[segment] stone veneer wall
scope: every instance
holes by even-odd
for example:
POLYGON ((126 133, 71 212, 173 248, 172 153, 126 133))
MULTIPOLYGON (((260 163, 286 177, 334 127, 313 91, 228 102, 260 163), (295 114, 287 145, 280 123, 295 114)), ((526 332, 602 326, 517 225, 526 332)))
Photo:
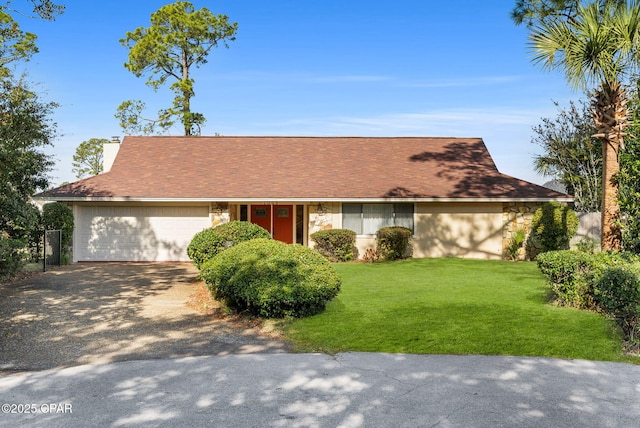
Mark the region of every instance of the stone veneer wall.
POLYGON ((309 236, 315 232, 322 230, 328 230, 333 228, 333 204, 329 203, 323 203, 319 204, 312 204, 308 205, 309 223, 308 232, 309 236))
MULTIPOLYGON (((533 213, 543 204, 538 202, 511 202, 503 204, 503 242, 502 246, 503 252, 503 258, 505 257, 504 253, 509 244, 511 239, 516 231, 523 228, 528 236, 531 230, 533 213)), ((524 260, 527 256, 524 246, 520 250, 518 260, 524 260)))
POLYGON ((215 203, 212 204, 210 216, 211 220, 211 227, 214 227, 220 224, 227 223, 231 220, 230 215, 230 207, 228 203, 215 203))

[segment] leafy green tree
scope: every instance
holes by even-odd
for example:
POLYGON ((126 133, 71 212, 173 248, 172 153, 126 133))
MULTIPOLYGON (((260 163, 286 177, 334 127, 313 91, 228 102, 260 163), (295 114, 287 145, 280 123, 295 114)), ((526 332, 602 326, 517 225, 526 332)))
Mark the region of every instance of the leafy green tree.
POLYGON ((33 254, 39 250, 40 213, 38 209, 30 203, 29 199, 36 189, 44 189, 47 185, 46 173, 52 164, 41 150, 44 145, 48 145, 47 128, 47 116, 54 105, 41 103, 34 94, 30 92, 23 86, 15 86, 9 81, 4 80, 0 93, 0 146, 0 239, 7 238, 13 244, 4 246, 2 257, 12 261, 6 267, 2 274, 10 274, 21 266, 21 262, 26 255, 24 250, 28 247, 33 254))
POLYGON ((625 140, 625 148, 620 154, 619 192, 621 215, 623 249, 640 254, 640 81, 636 81, 636 86, 631 88, 628 107, 631 113, 631 125, 629 129, 629 136, 625 140))
MULTIPOLYGON (((12 1, 9 0, 0 5, 0 77, 6 77, 10 75, 8 66, 13 63, 20 61, 28 61, 32 55, 38 52, 36 44, 37 36, 32 33, 23 31, 13 17, 11 13, 25 16, 22 12, 13 8, 12 1)), ((63 12, 64 6, 56 4, 49 0, 29 0, 33 7, 33 12, 39 17, 44 19, 53 20, 59 14, 63 12)))
POLYGON ((543 118, 542 123, 532 128, 536 134, 531 141, 543 148, 544 154, 535 157, 535 169, 544 176, 556 178, 562 183, 568 193, 575 197, 577 212, 595 212, 601 209, 602 159, 602 147, 600 142, 592 136, 596 133, 588 102, 581 101, 577 104, 571 101, 568 109, 559 109, 558 115, 555 119, 543 118))
POLYGON ((23 80, 15 82, 6 78, 0 85, 0 231, 12 238, 25 240, 29 232, 34 226, 34 218, 30 198, 36 191, 45 189, 48 185, 48 175, 53 163, 44 152, 44 148, 51 145, 56 135, 56 125, 50 118, 57 104, 50 102, 43 102, 38 95, 30 90, 23 80))
MULTIPOLYGON (((10 275, 19 269, 25 257, 25 249, 36 250, 38 245, 40 216, 38 209, 29 202, 29 198, 36 190, 45 188, 48 184, 46 173, 50 170, 52 163, 41 150, 45 146, 50 145, 55 136, 56 125, 50 121, 50 116, 56 104, 42 102, 36 94, 29 89, 23 79, 17 81, 13 79, 11 65, 28 60, 38 51, 36 44, 37 35, 22 30, 13 15, 32 17, 14 7, 12 0, 5 0, 0 6, 0 275, 10 275)), ((28 0, 36 17, 52 20, 64 10, 64 6, 58 5, 49 0, 28 0)))
POLYGON ((184 135, 198 135, 205 120, 204 115, 191 111, 191 98, 195 96, 194 81, 190 73, 192 66, 198 67, 207 62, 207 58, 211 50, 221 44, 228 48, 228 41, 234 41, 238 23, 230 23, 226 15, 215 15, 206 8, 195 10, 192 4, 188 2, 178 1, 162 7, 151 15, 151 26, 137 28, 120 40, 121 44, 129 49, 128 61, 123 65, 137 77, 148 75, 146 84, 156 91, 169 80, 173 80, 170 89, 176 94, 172 106, 159 112, 157 119, 149 119, 142 116, 145 105, 142 101, 129 100, 122 103, 118 108, 116 116, 125 132, 151 134, 157 127, 166 130, 179 120, 184 128, 184 135))
POLYGON ((73 156, 73 167, 72 171, 76 174, 76 178, 81 178, 86 175, 97 175, 103 172, 103 145, 110 142, 108 139, 91 138, 90 140, 84 141, 77 147, 74 155, 73 156))
MULTIPOLYGON (((530 28, 534 27, 544 21, 560 20, 574 22, 578 14, 578 6, 581 0, 516 0, 515 6, 511 13, 512 20, 518 25, 525 23, 530 28)), ((624 4, 627 0, 616 0, 612 3, 619 4, 624 4)), ((608 0, 600 0, 599 4, 605 4, 608 0)))
POLYGON ((623 82, 638 65, 640 36, 640 7, 635 0, 627 4, 614 1, 603 3, 595 1, 587 5, 578 4, 576 17, 570 21, 554 20, 542 21, 535 25, 530 36, 530 44, 534 55, 533 62, 549 70, 561 70, 571 86, 588 90, 597 86, 592 98, 593 117, 597 133, 593 136, 600 139, 603 153, 602 246, 604 250, 621 250, 620 211, 618 201, 618 187, 615 179, 619 170, 618 155, 624 144, 624 138, 630 122, 626 105, 626 94, 623 82))
POLYGON ((22 31, 19 26, 8 13, 0 8, 0 77, 7 77, 9 73, 8 65, 15 62, 29 60, 32 55, 38 51, 35 42, 36 38, 35 34, 22 31))

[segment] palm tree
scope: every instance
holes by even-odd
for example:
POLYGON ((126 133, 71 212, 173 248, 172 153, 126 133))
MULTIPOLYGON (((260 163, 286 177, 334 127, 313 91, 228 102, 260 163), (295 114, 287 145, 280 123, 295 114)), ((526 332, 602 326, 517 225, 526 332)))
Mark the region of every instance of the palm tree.
POLYGON ((580 4, 574 20, 555 19, 538 23, 530 36, 530 44, 534 55, 533 62, 547 69, 558 69, 564 72, 567 82, 576 89, 598 88, 592 93, 591 107, 597 132, 594 136, 601 140, 603 153, 602 250, 621 250, 620 215, 616 177, 619 170, 618 154, 624 147, 625 130, 630 124, 624 82, 638 65, 640 41, 640 7, 637 0, 628 2, 594 1, 587 5, 580 4))

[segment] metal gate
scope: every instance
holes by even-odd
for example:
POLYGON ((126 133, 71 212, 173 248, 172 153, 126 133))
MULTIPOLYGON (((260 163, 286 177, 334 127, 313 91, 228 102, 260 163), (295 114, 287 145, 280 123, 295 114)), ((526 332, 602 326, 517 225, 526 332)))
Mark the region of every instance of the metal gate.
POLYGON ((43 270, 46 271, 48 266, 61 266, 62 260, 62 249, 61 230, 46 230, 44 233, 44 253, 43 270))

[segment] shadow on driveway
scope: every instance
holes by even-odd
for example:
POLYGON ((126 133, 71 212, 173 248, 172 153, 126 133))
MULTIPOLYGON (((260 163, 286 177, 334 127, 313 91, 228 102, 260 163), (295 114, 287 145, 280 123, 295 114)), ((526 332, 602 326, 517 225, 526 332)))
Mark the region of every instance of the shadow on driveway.
POLYGON ((11 285, 0 285, 0 371, 38 370, 92 363, 101 363, 130 360, 159 359, 192 356, 237 354, 287 351, 287 343, 261 335, 257 328, 243 328, 222 319, 200 314, 186 305, 198 287, 197 270, 191 264, 127 263, 96 264, 77 264, 63 267, 11 285))

